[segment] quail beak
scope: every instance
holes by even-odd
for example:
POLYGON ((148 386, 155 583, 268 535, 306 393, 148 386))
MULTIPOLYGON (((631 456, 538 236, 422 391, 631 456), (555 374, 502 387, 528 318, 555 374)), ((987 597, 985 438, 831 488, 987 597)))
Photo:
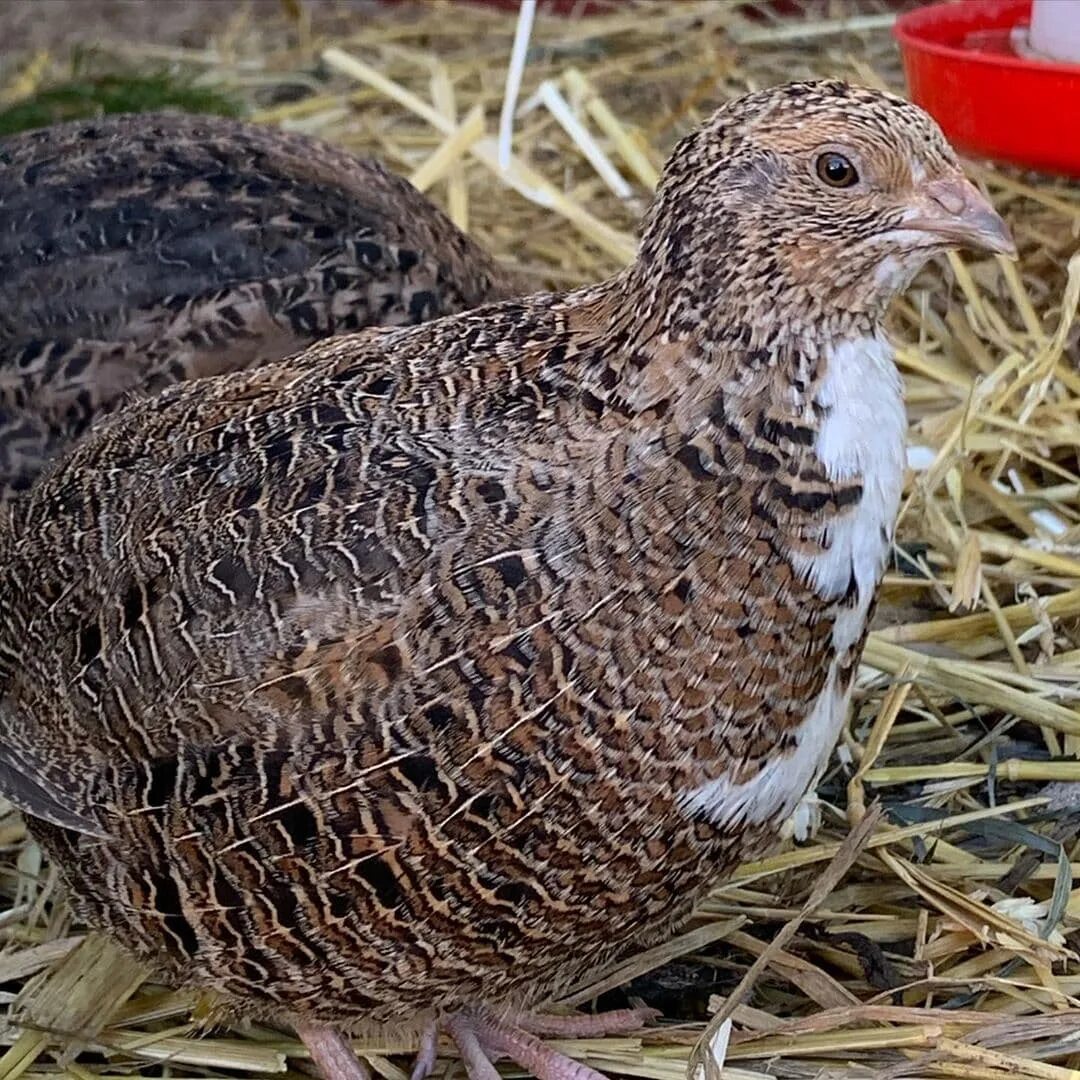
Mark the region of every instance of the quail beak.
POLYGON ((1015 258, 1017 254, 1016 247, 1008 227, 1002 218, 970 180, 960 175, 932 181, 921 186, 917 208, 911 218, 904 222, 904 228, 931 234, 950 246, 957 246, 978 249, 1015 258))

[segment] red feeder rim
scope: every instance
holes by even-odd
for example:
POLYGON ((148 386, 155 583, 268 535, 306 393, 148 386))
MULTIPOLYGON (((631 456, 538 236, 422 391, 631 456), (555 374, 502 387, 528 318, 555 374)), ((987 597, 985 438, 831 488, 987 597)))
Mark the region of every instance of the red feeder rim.
POLYGON ((1027 59, 1014 53, 1009 43, 1012 30, 1030 21, 1031 0, 965 0, 920 8, 898 17, 894 32, 900 46, 911 98, 934 116, 951 142, 968 155, 993 158, 1040 170, 1080 177, 1080 140, 1074 136, 1080 129, 1080 65, 1027 59))

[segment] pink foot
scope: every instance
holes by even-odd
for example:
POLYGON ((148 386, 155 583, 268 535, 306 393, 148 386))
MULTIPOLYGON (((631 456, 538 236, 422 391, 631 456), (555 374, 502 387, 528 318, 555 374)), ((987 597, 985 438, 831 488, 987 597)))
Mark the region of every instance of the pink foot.
POLYGON ((349 1042, 340 1033, 328 1028, 317 1026, 304 1026, 297 1029, 297 1034, 310 1052, 312 1061, 316 1064, 325 1080, 371 1080, 371 1075, 367 1067, 354 1053, 349 1042))
POLYGON ((603 1074, 547 1046, 538 1038, 538 1034, 572 1037, 597 1037, 608 1034, 623 1034, 638 1029, 658 1015, 655 1010, 642 1008, 615 1011, 607 1014, 559 1016, 524 1013, 500 1021, 490 1011, 463 1012, 452 1015, 445 1023, 445 1029, 458 1046, 470 1080, 499 1080, 492 1061, 503 1054, 541 1080, 606 1080, 603 1074))
POLYGON ((646 1006, 635 1008, 615 1010, 597 1014, 557 1014, 523 1013, 513 1016, 512 1024, 534 1035, 570 1038, 595 1038, 610 1035, 626 1034, 639 1030, 649 1022, 660 1017, 659 1011, 646 1006))

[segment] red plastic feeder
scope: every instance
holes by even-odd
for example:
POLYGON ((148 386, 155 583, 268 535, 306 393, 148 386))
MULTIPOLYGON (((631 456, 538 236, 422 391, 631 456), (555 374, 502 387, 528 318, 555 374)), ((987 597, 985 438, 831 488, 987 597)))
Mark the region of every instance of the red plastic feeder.
POLYGON ((1012 45, 1012 31, 1030 22, 1031 0, 965 0, 919 8, 900 17, 895 26, 912 99, 933 115, 951 142, 968 155, 994 158, 1030 168, 1080 177, 1080 65, 1026 58, 1017 54, 1012 45))

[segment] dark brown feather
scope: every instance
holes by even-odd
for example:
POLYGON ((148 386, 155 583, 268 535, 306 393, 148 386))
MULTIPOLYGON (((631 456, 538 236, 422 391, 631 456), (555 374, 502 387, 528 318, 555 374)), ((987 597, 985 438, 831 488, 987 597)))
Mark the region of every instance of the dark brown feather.
POLYGON ((21 135, 0 143, 0 438, 0 496, 26 488, 45 461, 128 394, 155 392, 178 380, 234 370, 288 355, 323 337, 376 325, 413 324, 526 289, 404 179, 329 144, 238 121, 178 115, 142 115, 72 123, 21 135))

